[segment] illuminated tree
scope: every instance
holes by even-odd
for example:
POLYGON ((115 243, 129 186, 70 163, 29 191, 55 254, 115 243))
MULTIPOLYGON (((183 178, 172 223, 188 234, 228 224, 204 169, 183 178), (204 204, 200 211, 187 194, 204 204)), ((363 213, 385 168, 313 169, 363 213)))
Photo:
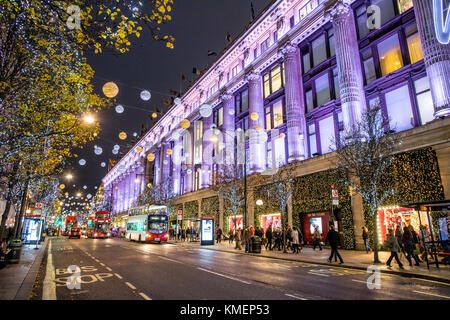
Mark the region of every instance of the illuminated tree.
POLYGON ((379 105, 372 106, 362 115, 362 119, 351 128, 349 128, 342 134, 336 142, 336 156, 335 165, 343 183, 344 183, 362 196, 368 207, 368 211, 367 216, 371 218, 369 231, 372 233, 374 245, 374 262, 379 264, 378 252, 377 217, 378 205, 383 203, 384 199, 394 191, 390 190, 383 190, 379 186, 379 179, 384 170, 392 163, 395 146, 400 140, 385 130, 389 125, 389 120, 381 114, 381 109, 379 105))

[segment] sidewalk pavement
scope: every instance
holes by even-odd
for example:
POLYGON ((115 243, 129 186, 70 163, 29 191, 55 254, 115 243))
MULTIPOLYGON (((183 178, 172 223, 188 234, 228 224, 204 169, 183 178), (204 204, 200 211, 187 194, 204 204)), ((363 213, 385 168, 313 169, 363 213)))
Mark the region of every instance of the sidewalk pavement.
POLYGON ((48 237, 45 241, 38 245, 39 250, 35 250, 36 244, 27 244, 22 246, 21 256, 18 264, 9 264, 4 268, 0 270, 0 300, 29 300, 30 296, 46 247, 48 237))
MULTIPOLYGON (((230 244, 227 240, 215 245, 201 246, 199 242, 176 242, 170 239, 169 243, 190 247, 198 247, 203 249, 255 256, 267 258, 318 264, 336 267, 341 267, 365 270, 371 265, 373 265, 373 252, 366 253, 365 251, 345 250, 339 250, 345 264, 334 263, 330 264, 327 260, 330 256, 331 250, 325 247, 322 251, 317 250, 315 251, 310 247, 304 247, 302 251, 298 254, 293 254, 292 252, 286 253, 277 250, 269 251, 262 247, 261 253, 245 253, 245 248, 236 251, 234 242, 230 244)), ((435 264, 431 265, 428 270, 425 261, 418 267, 417 266, 409 267, 408 261, 403 257, 401 261, 405 269, 401 271, 394 259, 391 264, 392 268, 386 267, 386 262, 390 256, 390 252, 379 251, 379 258, 382 263, 377 265, 380 269, 382 273, 387 273, 394 274, 406 277, 413 277, 448 283, 450 283, 450 266, 440 264, 438 270, 435 264)))

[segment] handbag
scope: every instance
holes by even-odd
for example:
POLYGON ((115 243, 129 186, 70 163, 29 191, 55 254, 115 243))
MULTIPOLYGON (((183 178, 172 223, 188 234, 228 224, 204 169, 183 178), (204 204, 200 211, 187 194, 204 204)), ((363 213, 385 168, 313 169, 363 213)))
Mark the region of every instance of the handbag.
POLYGON ((415 244, 413 252, 414 255, 418 255, 420 252, 420 248, 419 244, 415 244))

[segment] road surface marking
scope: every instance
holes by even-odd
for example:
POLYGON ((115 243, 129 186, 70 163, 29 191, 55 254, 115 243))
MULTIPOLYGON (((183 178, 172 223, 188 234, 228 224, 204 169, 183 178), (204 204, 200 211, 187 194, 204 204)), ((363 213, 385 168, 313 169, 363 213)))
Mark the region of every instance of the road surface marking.
POLYGON ((246 281, 235 278, 218 273, 214 272, 210 270, 198 267, 197 269, 207 272, 223 277, 233 280, 241 282, 247 284, 251 284, 251 283, 246 281))
POLYGON ((46 275, 43 284, 43 300, 57 300, 56 295, 55 271, 54 269, 51 249, 52 247, 52 241, 50 240, 49 242, 48 253, 46 271, 46 275))
POLYGON ((112 269, 108 267, 105 268, 109 271, 112 271, 112 269))
POLYGON ((138 289, 131 284, 132 283, 127 282, 124 283, 132 289, 135 290, 138 289))
POLYGON ((307 272, 310 274, 322 276, 327 277, 328 277, 330 276, 326 274, 311 272, 307 272))
POLYGON ((307 299, 294 295, 288 294, 284 294, 287 296, 300 300, 307 300, 307 299))
POLYGON ((367 284, 367 281, 357 280, 356 279, 352 279, 352 281, 362 283, 367 284))
POLYGON ((139 295, 140 295, 146 300, 153 300, 145 294, 140 292, 139 295))
POLYGON ((182 263, 180 262, 163 256, 159 256, 160 258, 166 260, 177 263, 182 263))
POLYGON ((118 275, 120 274, 115 273, 115 276, 120 279, 123 279, 122 276, 118 275))
POLYGON ((104 263, 100 263, 100 265, 105 266, 105 264, 104 263))
POLYGON ((412 279, 418 280, 430 282, 440 284, 449 286, 450 284, 448 283, 447 283, 436 281, 425 279, 418 278, 414 278, 412 279))
POLYGON ((450 299, 450 297, 436 294, 424 292, 418 291, 413 291, 413 292, 426 295, 434 296, 443 298, 450 299))

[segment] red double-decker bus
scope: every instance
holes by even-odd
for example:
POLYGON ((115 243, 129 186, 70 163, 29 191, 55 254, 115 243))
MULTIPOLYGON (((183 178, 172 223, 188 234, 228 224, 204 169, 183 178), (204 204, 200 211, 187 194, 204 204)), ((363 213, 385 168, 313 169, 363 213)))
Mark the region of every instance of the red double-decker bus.
POLYGON ((78 227, 78 217, 76 216, 67 216, 65 220, 65 226, 63 234, 64 236, 68 236, 71 230, 71 228, 75 228, 78 227))
POLYGON ((88 221, 87 230, 86 234, 88 238, 108 238, 110 235, 111 216, 110 212, 104 211, 97 211, 94 216, 89 218, 88 221))

